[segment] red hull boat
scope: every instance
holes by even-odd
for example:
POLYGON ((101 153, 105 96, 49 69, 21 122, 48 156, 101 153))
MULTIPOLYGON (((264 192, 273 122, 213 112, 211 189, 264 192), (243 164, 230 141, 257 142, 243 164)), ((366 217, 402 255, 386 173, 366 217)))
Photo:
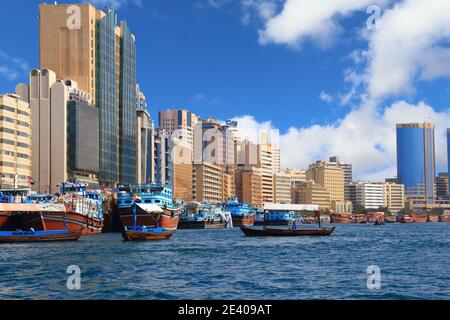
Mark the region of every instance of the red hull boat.
POLYGON ((331 223, 335 223, 333 224, 340 223, 352 223, 353 221, 353 220, 350 214, 340 213, 336 214, 331 214, 330 217, 331 223))
POLYGON ((0 212, 0 230, 15 230, 19 228, 20 222, 20 217, 17 215, 10 212, 0 212))
MULTIPOLYGON (((179 218, 181 213, 181 209, 174 211, 165 209, 162 213, 155 212, 149 211, 142 209, 139 204, 136 209, 137 217, 136 215, 137 222, 136 220, 137 225, 146 226, 150 228, 155 227, 160 227, 167 231, 173 231, 177 230, 179 222, 179 218)), ((134 221, 133 206, 128 208, 119 208, 119 214, 121 223, 123 227, 130 227, 134 225, 134 221)))
POLYGON ((23 227, 27 229, 32 228, 36 230, 44 230, 48 231, 63 230, 65 227, 65 223, 67 223, 67 230, 85 235, 94 234, 101 234, 103 226, 103 221, 75 212, 37 212, 35 213, 23 214, 21 218, 23 227))
POLYGON ((255 215, 250 215, 252 216, 241 216, 243 217, 233 216, 232 219, 233 223, 233 227, 249 226, 253 226, 255 222, 255 215))

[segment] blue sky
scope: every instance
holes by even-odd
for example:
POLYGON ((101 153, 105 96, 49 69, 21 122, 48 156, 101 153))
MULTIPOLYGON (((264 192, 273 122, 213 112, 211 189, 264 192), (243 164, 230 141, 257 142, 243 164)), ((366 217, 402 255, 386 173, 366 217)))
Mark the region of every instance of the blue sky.
MULTIPOLYGON (((126 19, 137 38, 138 80, 149 101, 151 115, 156 118, 158 110, 169 108, 187 108, 202 116, 212 115, 220 119, 236 118, 241 121, 243 131, 267 126, 279 129, 282 134, 281 143, 285 167, 306 167, 309 162, 335 154, 355 163, 356 175, 362 179, 381 179, 395 174, 395 121, 424 121, 437 119, 440 137, 447 121, 450 97, 449 70, 444 66, 448 55, 449 27, 443 23, 424 27, 429 34, 415 34, 403 31, 394 23, 407 12, 409 16, 404 23, 425 23, 426 19, 439 21, 439 14, 448 16, 450 7, 441 0, 429 0, 430 11, 419 7, 421 1, 357 0, 344 0, 337 4, 328 0, 314 1, 315 5, 305 0, 127 0, 96 0, 96 8, 103 8, 106 3, 115 7, 120 19, 126 19), (383 29, 395 25, 395 30, 367 30, 366 22, 370 15, 366 10, 371 3, 379 5, 386 20, 383 29), (400 48, 396 33, 406 44, 424 36, 431 40, 421 47, 413 45, 400 48), (422 21, 413 20, 418 11, 426 12, 422 21), (390 55, 408 63, 389 63, 390 55), (427 64, 421 63, 425 58, 433 62, 427 64)), ((13 92, 16 83, 27 80, 27 69, 38 66, 38 1, 32 0, 3 1, 4 12, 15 12, 3 16, 0 22, 2 41, 0 48, 0 92, 13 92)), ((443 138, 437 137, 438 168, 445 171, 443 138)))

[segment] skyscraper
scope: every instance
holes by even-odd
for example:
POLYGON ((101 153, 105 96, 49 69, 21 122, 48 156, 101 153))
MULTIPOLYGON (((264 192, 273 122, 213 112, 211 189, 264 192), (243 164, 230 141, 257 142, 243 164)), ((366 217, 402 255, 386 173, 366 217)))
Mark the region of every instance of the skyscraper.
POLYGON ((422 199, 423 203, 428 204, 432 204, 435 199, 435 149, 434 132, 435 128, 433 124, 429 123, 408 123, 406 124, 397 124, 397 159, 398 183, 405 185, 405 193, 407 198, 422 199))
POLYGON ((40 9, 40 68, 54 70, 57 79, 65 80, 70 78, 78 83, 80 89, 90 94, 95 105, 99 110, 99 163, 100 169, 99 178, 103 185, 127 184, 136 183, 136 54, 135 39, 125 22, 121 22, 120 26, 116 25, 117 17, 112 9, 105 12, 96 9, 90 4, 83 3, 75 5, 53 4, 41 4, 40 9))
POLYGON ((78 89, 75 81, 68 80, 64 81, 57 80, 54 71, 46 69, 42 70, 34 69, 30 71, 29 84, 17 84, 16 92, 20 98, 30 104, 32 120, 31 124, 32 154, 32 177, 34 181, 33 190, 42 193, 54 193, 58 191, 58 184, 69 180, 76 180, 89 183, 91 187, 98 187, 97 177, 99 169, 98 148, 99 144, 98 115, 98 109, 91 105, 91 99, 89 94, 78 89))
POLYGON ((173 164, 172 166, 172 184, 174 192, 174 198, 187 201, 192 200, 193 172, 192 162, 193 158, 194 132, 198 119, 196 115, 187 110, 181 109, 179 110, 167 110, 159 112, 159 129, 164 129, 169 136, 169 143, 171 144, 172 154, 171 160, 173 164))

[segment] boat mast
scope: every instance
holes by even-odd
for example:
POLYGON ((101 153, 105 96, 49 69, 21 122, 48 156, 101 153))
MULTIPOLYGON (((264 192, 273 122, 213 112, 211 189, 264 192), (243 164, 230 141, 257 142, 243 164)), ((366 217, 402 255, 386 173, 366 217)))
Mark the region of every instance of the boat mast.
POLYGON ((137 226, 137 216, 136 201, 134 201, 133 210, 133 224, 135 230, 137 226))
POLYGON ((319 227, 320 230, 321 228, 321 214, 319 209, 316 214, 317 214, 318 221, 319 227))

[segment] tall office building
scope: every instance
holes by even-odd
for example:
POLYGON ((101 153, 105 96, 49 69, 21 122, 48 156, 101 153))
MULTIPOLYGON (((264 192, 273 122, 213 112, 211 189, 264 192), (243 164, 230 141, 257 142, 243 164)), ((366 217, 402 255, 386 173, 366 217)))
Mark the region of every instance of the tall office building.
POLYGON ((215 204, 221 203, 223 200, 223 171, 221 166, 210 163, 204 162, 201 164, 193 164, 193 181, 192 194, 191 198, 196 201, 201 202, 207 202, 215 204))
POLYGON ((359 183, 355 183, 356 191, 355 193, 356 195, 354 206, 359 205, 363 206, 366 209, 377 209, 384 206, 385 192, 385 188, 384 183, 379 183, 361 182, 359 183))
MULTIPOLYGON (((137 165, 136 170, 137 184, 146 184, 154 181, 154 179, 151 175, 154 170, 148 168, 149 163, 154 156, 154 131, 152 119, 148 110, 147 99, 141 90, 139 84, 136 88, 136 143, 137 159, 136 163, 137 165)), ((154 162, 150 164, 154 167, 154 162)))
POLYGON ((97 186, 97 175, 99 170, 98 149, 99 151, 98 110, 92 106, 89 94, 78 89, 75 81, 68 80, 64 81, 57 80, 56 75, 53 71, 47 69, 43 70, 33 69, 30 73, 29 85, 25 84, 18 84, 15 90, 22 100, 29 103, 32 117, 31 127, 32 151, 32 177, 35 182, 33 190, 40 193, 53 193, 58 192, 58 184, 65 182, 70 179, 89 183, 93 187, 97 186))
POLYGON ((395 183, 390 183, 386 182, 384 185, 384 202, 383 206, 388 208, 389 211, 396 213, 404 209, 405 207, 405 194, 404 185, 399 184, 395 183))
POLYGON ((337 167, 328 163, 324 161, 318 161, 315 163, 310 165, 307 172, 307 180, 311 180, 320 185, 324 187, 330 192, 331 200, 339 201, 340 202, 344 202, 344 173, 342 168, 337 167))
POLYGON ((181 109, 179 110, 167 110, 159 112, 159 128, 164 130, 170 137, 172 149, 172 159, 173 164, 172 179, 172 184, 174 192, 174 198, 187 201, 192 200, 193 172, 193 168, 192 163, 193 159, 194 137, 194 131, 199 117, 187 110, 181 109))
POLYGON ((259 146, 248 140, 244 140, 235 145, 235 157, 237 170, 235 174, 236 194, 240 201, 246 202, 250 204, 250 206, 260 208, 263 206, 263 189, 261 161, 259 154, 259 146))
POLYGON ((436 196, 441 199, 446 198, 449 196, 449 192, 448 185, 449 187, 448 173, 439 173, 437 177, 436 178, 436 196))
POLYGON ((397 124, 397 160, 398 180, 399 184, 405 185, 405 191, 407 198, 416 199, 425 205, 434 203, 435 197, 435 154, 434 125, 430 123, 409 123, 407 124, 397 124))
POLYGON ((39 52, 40 70, 49 69, 55 72, 57 79, 71 79, 78 83, 79 89, 88 93, 93 99, 93 103, 95 103, 96 93, 96 88, 97 58, 95 45, 96 41, 96 22, 100 16, 100 12, 96 10, 93 6, 87 3, 77 4, 78 5, 54 4, 41 4, 39 8, 39 52))
POLYGON ((187 110, 183 109, 176 110, 165 110, 159 112, 159 123, 158 127, 164 129, 171 136, 176 130, 177 134, 177 138, 182 140, 180 141, 193 148, 194 131, 197 123, 199 119, 195 114, 187 110))
POLYGON ((344 183, 347 184, 351 182, 352 182, 353 178, 352 168, 352 164, 348 162, 343 161, 338 157, 334 156, 329 158, 329 163, 330 165, 334 165, 342 169, 344 173, 344 183))
POLYGON ((91 98, 89 94, 78 89, 76 83, 67 79, 64 83, 68 90, 69 95, 67 105, 68 126, 67 141, 68 156, 67 175, 69 180, 88 183, 90 187, 94 188, 99 186, 98 180, 99 166, 99 110, 92 105, 91 98))
POLYGON ((164 185, 169 185, 173 186, 173 163, 171 159, 171 144, 170 137, 165 130, 159 128, 153 131, 153 136, 149 138, 150 142, 154 144, 153 148, 154 152, 153 156, 148 157, 147 168, 148 173, 149 171, 149 182, 153 182, 164 185))
POLYGON ((273 145, 267 144, 258 144, 260 163, 261 167, 262 183, 262 194, 264 203, 274 203, 274 178, 273 155, 273 145))
POLYGON ((274 175, 274 202, 280 204, 290 204, 291 202, 291 190, 292 186, 291 177, 290 175, 284 172, 279 172, 274 175))
POLYGON ((0 95, 0 183, 0 189, 16 189, 29 188, 30 184, 31 170, 31 115, 28 103, 20 99, 20 96, 12 94, 0 95))
POLYGON ((151 181, 148 179, 149 173, 147 173, 147 165, 149 157, 153 157, 152 151, 153 149, 151 144, 154 140, 149 140, 149 136, 154 133, 150 130, 149 124, 151 120, 150 115, 147 110, 141 109, 137 109, 136 112, 136 140, 137 154, 136 152, 137 160, 136 162, 137 166, 136 168, 137 172, 137 185, 149 183, 151 181))
POLYGON ((95 105, 99 111, 99 134, 100 148, 99 152, 100 170, 100 180, 103 185, 127 184, 136 183, 136 52, 135 39, 125 22, 121 22, 120 26, 116 25, 117 18, 113 11, 104 12, 96 9, 91 4, 84 3, 76 5, 52 4, 40 4, 39 24, 40 28, 40 63, 41 69, 50 69, 55 71, 57 79, 72 79, 78 83, 80 89, 90 94, 95 105))
POLYGON ((42 193, 54 193, 58 191, 57 184, 67 181, 67 112, 68 90, 62 81, 57 81, 56 74, 52 71, 47 69, 41 70, 33 69, 30 73, 30 80, 29 85, 24 84, 20 84, 16 87, 16 91, 23 101, 29 102, 30 106, 32 118, 31 126, 32 142, 32 178, 37 183, 33 186, 33 190, 42 193))
POLYGON ((236 179, 236 185, 237 195, 240 201, 248 203, 251 207, 260 208, 264 205, 263 199, 262 188, 262 173, 261 168, 254 166, 242 166, 239 168, 239 172, 236 179))
POLYGON ((279 147, 275 145, 273 145, 272 148, 272 152, 273 162, 272 167, 273 165, 273 171, 275 175, 281 171, 281 151, 279 147))

